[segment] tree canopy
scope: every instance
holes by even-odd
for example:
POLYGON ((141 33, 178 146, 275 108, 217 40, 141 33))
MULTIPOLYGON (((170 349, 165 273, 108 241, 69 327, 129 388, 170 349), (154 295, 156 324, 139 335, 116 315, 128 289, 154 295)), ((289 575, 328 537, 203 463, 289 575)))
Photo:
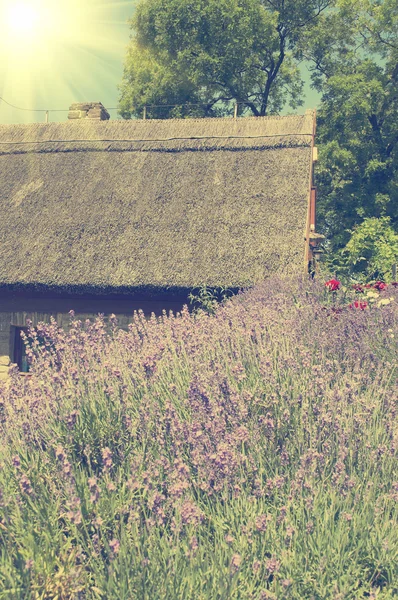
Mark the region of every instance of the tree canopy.
MULTIPOLYGON (((339 0, 333 10, 321 15, 309 39, 305 40, 303 55, 313 63, 313 84, 323 95, 318 117, 318 143, 320 147, 320 161, 317 167, 320 223, 330 242, 330 249, 336 260, 344 264, 353 247, 352 243, 346 247, 355 231, 356 249, 360 240, 364 240, 363 253, 369 253, 363 232, 378 234, 390 227, 397 232, 398 226, 398 4, 393 0, 339 0)), ((390 261, 398 261, 397 254, 390 261)))
POLYGON ((145 105, 148 116, 158 118, 197 116, 220 116, 231 113, 236 102, 239 106, 239 113, 260 116, 279 113, 287 107, 295 109, 302 104, 303 83, 301 69, 303 63, 310 67, 312 86, 320 92, 322 98, 318 113, 317 145, 320 149, 320 159, 316 169, 319 226, 328 239, 330 264, 333 269, 360 270, 386 277, 380 264, 398 262, 396 235, 398 231, 398 3, 394 0, 139 0, 131 25, 132 32, 120 93, 120 112, 124 118, 141 117, 145 105))
POLYGON ((325 0, 140 0, 131 21, 132 37, 128 50, 121 90, 120 106, 122 117, 141 116, 143 107, 147 106, 151 116, 162 118, 191 115, 220 116, 231 110, 231 103, 238 103, 241 112, 246 111, 256 116, 277 113, 287 104, 295 110, 302 102, 303 83, 299 66, 298 43, 331 1, 325 0))

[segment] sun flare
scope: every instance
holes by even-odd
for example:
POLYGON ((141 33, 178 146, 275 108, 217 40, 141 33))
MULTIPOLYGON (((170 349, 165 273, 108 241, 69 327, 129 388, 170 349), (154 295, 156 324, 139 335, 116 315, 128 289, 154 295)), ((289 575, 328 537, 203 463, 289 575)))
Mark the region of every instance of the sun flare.
POLYGON ((51 3, 46 0, 3 0, 0 4, 4 4, 1 13, 3 44, 6 44, 9 50, 14 52, 17 48, 26 48, 29 44, 30 52, 35 49, 31 46, 32 42, 37 47, 41 47, 45 45, 57 26, 57 18, 59 15, 54 8, 58 4, 53 2, 51 3))
MULTIPOLYGON (((133 12, 131 0, 0 0, 0 96, 18 106, 27 108, 67 110, 63 112, 53 111, 49 119, 64 119, 71 102, 81 99, 95 98, 105 89, 110 91, 112 106, 116 106, 116 80, 121 77, 121 65, 128 37, 127 17, 133 12), (121 7, 126 15, 126 21, 117 19, 121 7)), ((16 118, 26 117, 26 122, 43 119, 43 112, 15 112, 16 118)), ((0 124, 4 115, 13 110, 0 101, 0 124)))
POLYGON ((24 2, 19 2, 10 5, 7 9, 5 21, 11 33, 15 35, 21 35, 32 34, 37 28, 40 22, 40 13, 31 5, 24 2))

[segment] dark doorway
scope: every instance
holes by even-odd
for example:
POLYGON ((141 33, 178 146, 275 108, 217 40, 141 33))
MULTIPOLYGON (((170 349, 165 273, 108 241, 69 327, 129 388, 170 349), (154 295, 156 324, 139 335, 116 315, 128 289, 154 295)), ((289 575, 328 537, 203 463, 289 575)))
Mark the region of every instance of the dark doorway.
POLYGON ((21 372, 29 372, 29 364, 27 359, 26 350, 25 344, 21 336, 21 332, 27 332, 28 328, 19 326, 12 326, 11 334, 13 346, 13 351, 12 362, 16 364, 21 372))

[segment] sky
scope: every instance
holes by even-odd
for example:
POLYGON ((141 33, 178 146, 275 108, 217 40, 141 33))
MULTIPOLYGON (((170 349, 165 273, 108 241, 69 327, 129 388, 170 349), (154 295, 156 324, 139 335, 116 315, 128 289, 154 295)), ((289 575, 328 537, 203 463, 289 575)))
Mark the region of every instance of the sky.
MULTIPOLYGON (((49 121, 66 121, 69 106, 75 102, 101 102, 109 111, 112 119, 119 117, 116 110, 119 96, 118 87, 122 79, 123 65, 130 34, 128 19, 133 15, 135 0, 0 0, 0 96, 4 101, 0 100, 0 124, 45 122, 45 111, 49 110, 49 121), (19 110, 8 105, 3 101, 23 109, 19 110), (38 109, 43 112, 35 112, 27 109, 38 109)), ((305 103, 297 112, 302 113, 308 108, 315 108, 320 97, 305 82, 305 103)))

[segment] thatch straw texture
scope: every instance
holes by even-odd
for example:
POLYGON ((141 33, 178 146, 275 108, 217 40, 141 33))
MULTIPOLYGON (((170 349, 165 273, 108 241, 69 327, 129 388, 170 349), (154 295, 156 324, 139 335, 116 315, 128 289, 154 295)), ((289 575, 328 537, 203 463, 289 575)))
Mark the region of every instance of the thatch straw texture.
POLYGON ((63 141, 88 140, 132 140, 148 139, 153 140, 162 140, 170 138, 224 137, 279 136, 307 136, 312 133, 314 114, 310 111, 303 115, 296 115, 284 117, 245 118, 235 119, 230 118, 150 120, 91 121, 86 119, 60 123, 16 125, 0 126, 0 138, 1 146, 5 143, 43 142, 58 140, 63 141))
POLYGON ((304 238, 308 203, 313 115, 298 117, 149 121, 78 122, 9 126, 0 126, 0 285, 39 287, 59 289, 89 289, 93 291, 189 289, 204 284, 237 288, 259 282, 274 271, 293 272, 303 268, 304 238))

